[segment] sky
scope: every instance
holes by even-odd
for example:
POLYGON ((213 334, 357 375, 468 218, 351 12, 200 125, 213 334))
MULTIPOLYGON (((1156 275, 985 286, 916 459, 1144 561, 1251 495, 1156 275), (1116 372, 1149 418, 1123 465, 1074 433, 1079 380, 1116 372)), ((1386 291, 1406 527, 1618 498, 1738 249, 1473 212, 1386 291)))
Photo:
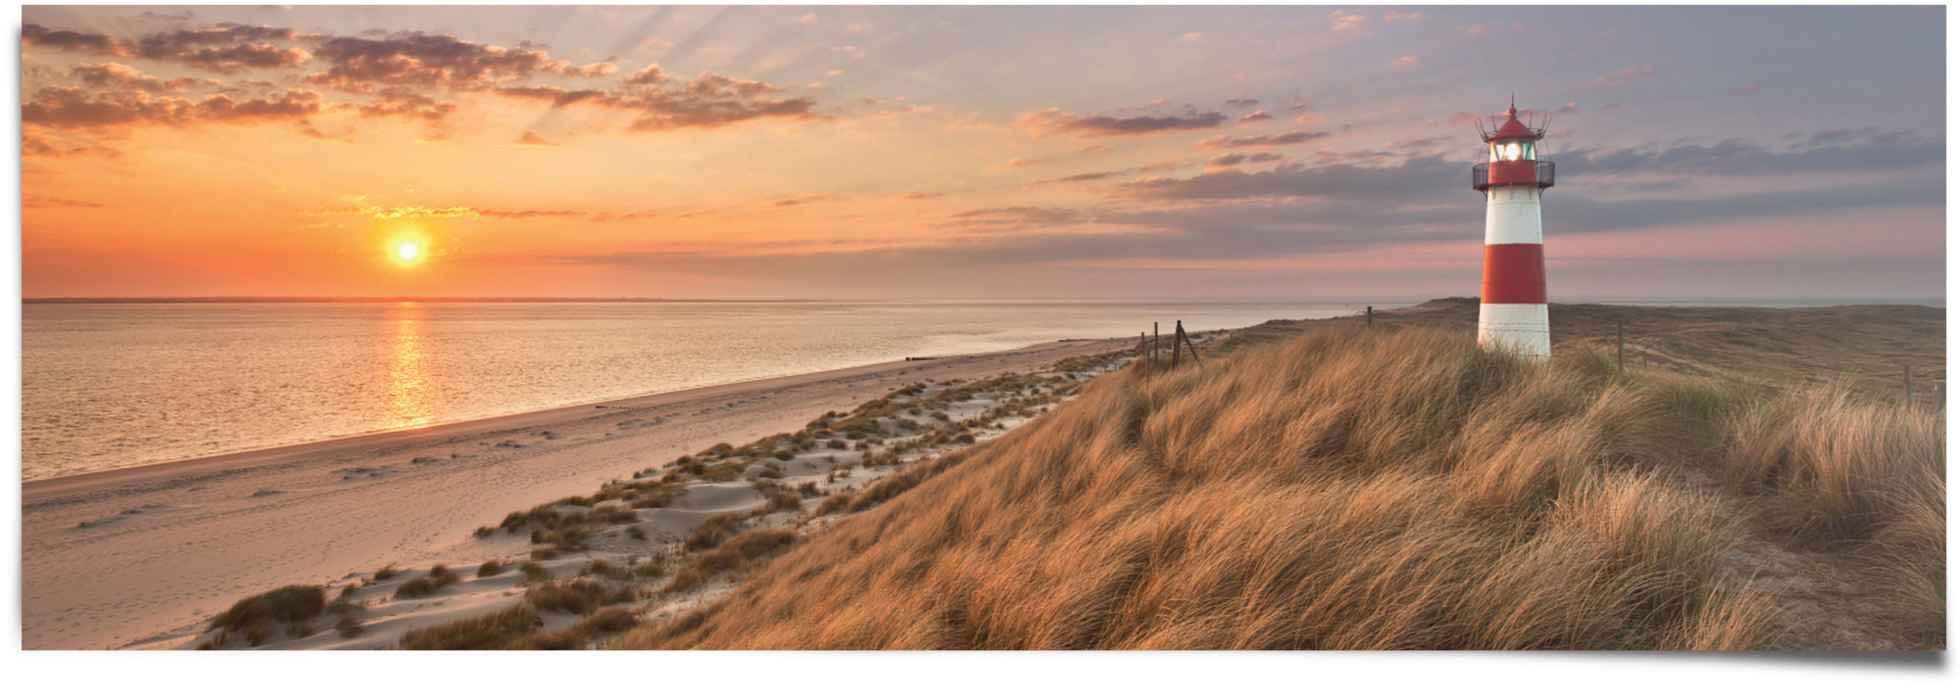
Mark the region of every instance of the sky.
POLYGON ((1553 8, 1391 7, 687 7, 25 7, 21 32, 23 293, 27 298, 293 296, 748 298, 996 298, 1398 301, 1477 294, 1484 204, 1468 177, 1483 151, 1474 123, 1510 104, 1550 123, 1539 153, 1559 166, 1543 207, 1550 300, 1791 299, 1938 299, 1944 294, 1945 9, 1904 7, 1553 8))

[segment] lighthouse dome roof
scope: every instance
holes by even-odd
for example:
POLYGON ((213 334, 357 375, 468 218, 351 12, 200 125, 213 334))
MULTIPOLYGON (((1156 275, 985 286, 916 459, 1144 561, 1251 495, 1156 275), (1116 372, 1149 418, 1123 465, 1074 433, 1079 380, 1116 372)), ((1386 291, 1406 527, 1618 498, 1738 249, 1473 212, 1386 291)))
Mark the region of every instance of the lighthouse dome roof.
POLYGON ((1542 137, 1543 133, 1528 126, 1519 120, 1516 108, 1514 104, 1507 111, 1505 120, 1487 139, 1492 140, 1527 139, 1535 140, 1542 137))

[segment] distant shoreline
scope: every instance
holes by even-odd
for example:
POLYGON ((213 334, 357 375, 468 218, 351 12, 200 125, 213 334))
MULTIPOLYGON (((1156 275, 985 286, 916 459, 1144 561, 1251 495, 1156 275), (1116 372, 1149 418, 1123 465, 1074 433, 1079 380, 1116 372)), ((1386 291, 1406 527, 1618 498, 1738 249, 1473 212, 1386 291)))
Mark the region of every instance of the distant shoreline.
MULTIPOLYGON (((249 297, 217 296, 213 297, 38 297, 21 299, 23 305, 154 304, 374 304, 397 303, 514 304, 659 304, 663 303, 806 304, 901 303, 961 305, 966 304, 1138 304, 1287 305, 1303 304, 1352 306, 1358 308, 1369 304, 1379 309, 1415 305, 1432 299, 1400 298, 1369 300, 1231 299, 1108 299, 1086 298, 978 298, 870 299, 777 298, 545 297, 431 297, 409 296, 341 297, 283 296, 249 297)), ((1944 296, 1915 298, 1871 297, 1763 298, 1684 297, 1680 298, 1561 298, 1560 303, 1647 306, 1719 306, 1791 308, 1843 305, 1904 305, 1945 307, 1944 296)))

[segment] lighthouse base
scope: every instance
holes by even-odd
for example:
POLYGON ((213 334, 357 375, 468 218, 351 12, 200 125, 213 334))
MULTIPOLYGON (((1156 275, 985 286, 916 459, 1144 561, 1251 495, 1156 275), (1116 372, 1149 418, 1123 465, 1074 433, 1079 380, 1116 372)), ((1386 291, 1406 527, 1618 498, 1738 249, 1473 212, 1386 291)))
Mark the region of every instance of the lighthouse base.
POLYGON ((1486 303, 1479 306, 1478 345, 1487 350, 1503 350, 1526 356, 1542 358, 1551 356, 1547 304, 1496 304, 1486 303))

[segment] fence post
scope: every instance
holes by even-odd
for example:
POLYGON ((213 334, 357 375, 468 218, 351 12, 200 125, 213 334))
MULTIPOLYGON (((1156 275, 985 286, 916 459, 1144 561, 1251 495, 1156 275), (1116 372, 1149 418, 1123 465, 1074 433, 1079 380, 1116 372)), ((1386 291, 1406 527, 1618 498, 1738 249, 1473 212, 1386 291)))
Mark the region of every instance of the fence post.
POLYGON ((1191 350, 1191 356, 1195 364, 1201 364, 1201 360, 1194 343, 1192 343, 1187 333, 1184 332, 1180 322, 1178 327, 1177 336, 1183 341, 1184 347, 1191 350))
POLYGON ((1183 330, 1180 319, 1175 322, 1175 327, 1173 339, 1173 348, 1171 355, 1170 367, 1174 370, 1178 367, 1181 361, 1181 350, 1182 346, 1181 337, 1183 330))
POLYGON ((1370 327, 1372 326, 1373 312, 1372 306, 1366 306, 1364 311, 1365 321, 1365 325, 1370 327))
POLYGON ((1153 321, 1150 346, 1150 354, 1153 364, 1159 358, 1161 351, 1161 340, 1158 322, 1153 321))

